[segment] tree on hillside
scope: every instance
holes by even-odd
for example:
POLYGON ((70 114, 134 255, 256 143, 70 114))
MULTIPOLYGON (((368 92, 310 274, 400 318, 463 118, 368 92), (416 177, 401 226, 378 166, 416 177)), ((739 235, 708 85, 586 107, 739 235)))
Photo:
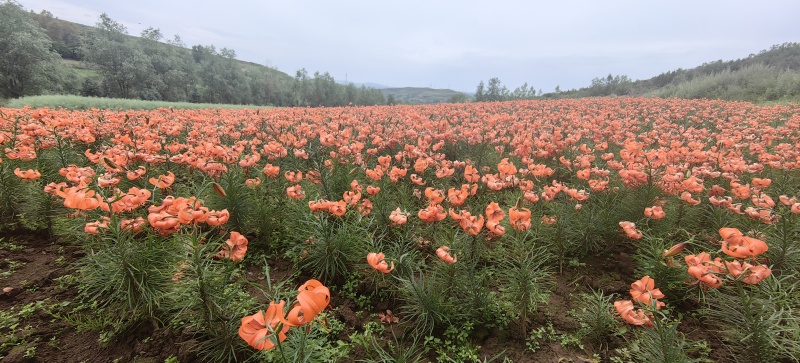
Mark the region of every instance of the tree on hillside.
POLYGON ((489 79, 486 95, 486 101, 505 101, 508 97, 508 91, 506 87, 501 85, 501 81, 496 77, 489 79))
POLYGON ((31 18, 18 4, 11 2, 0 3, 0 97, 19 97, 27 95, 39 94, 46 90, 52 90, 60 82, 60 56, 51 49, 52 43, 38 23, 31 18))
POLYGON ((476 89, 474 100, 476 102, 481 102, 486 101, 485 90, 485 86, 483 81, 481 80, 476 89))
POLYGON ((52 42, 52 48, 63 58, 76 60, 80 60, 80 50, 82 34, 75 24, 68 22, 59 20, 50 12, 46 10, 42 10, 39 14, 31 13, 32 18, 38 22, 52 42))
POLYGON ((469 101, 469 96, 468 98, 467 94, 461 93, 459 92, 449 97, 448 101, 446 102, 451 103, 465 103, 469 101))
POLYGON ((103 75, 103 82, 109 96, 128 98, 141 96, 143 91, 153 82, 151 78, 154 72, 148 56, 144 53, 139 44, 127 41, 127 29, 121 24, 111 19, 107 14, 103 13, 93 32, 84 38, 84 43, 81 49, 85 60, 95 64, 103 75))

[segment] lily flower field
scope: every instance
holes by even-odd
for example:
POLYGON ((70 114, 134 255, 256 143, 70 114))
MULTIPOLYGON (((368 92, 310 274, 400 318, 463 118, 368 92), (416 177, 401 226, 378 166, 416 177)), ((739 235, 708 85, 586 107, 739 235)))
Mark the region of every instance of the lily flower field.
POLYGON ((758 106, 744 102, 642 98, 599 98, 415 106, 117 111, 108 110, 0 109, 0 270, 0 336, 0 355, 12 361, 98 361, 86 352, 103 352, 102 359, 132 361, 148 355, 156 361, 377 362, 795 362, 800 356, 800 105, 758 106), (62 263, 37 265, 35 254, 62 254, 62 263), (48 273, 35 282, 25 264, 48 273), (135 337, 135 351, 118 352, 135 337), (59 326, 36 332, 35 324, 59 326), (72 339, 86 333, 90 341, 72 339))

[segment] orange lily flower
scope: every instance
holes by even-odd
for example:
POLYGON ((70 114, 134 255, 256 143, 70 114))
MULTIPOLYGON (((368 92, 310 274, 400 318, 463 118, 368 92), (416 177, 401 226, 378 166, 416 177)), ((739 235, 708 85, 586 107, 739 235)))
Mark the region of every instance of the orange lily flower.
POLYGON ((41 173, 38 171, 34 169, 30 169, 23 171, 19 168, 15 168, 14 173, 17 176, 22 179, 37 179, 41 177, 41 173))
POLYGON ((643 233, 639 230, 637 228, 635 224, 635 223, 628 221, 622 221, 618 223, 623 229, 623 230, 629 238, 634 239, 639 239, 643 237, 643 233))
POLYGON ((685 202, 692 206, 700 204, 701 201, 697 199, 693 199, 691 193, 687 191, 686 191, 681 194, 680 199, 685 202))
POLYGON ((364 199, 357 205, 356 210, 359 211, 362 216, 366 216, 370 214, 374 207, 374 206, 371 200, 367 199, 364 199))
POLYGON ((122 230, 128 230, 134 233, 138 233, 138 232, 142 231, 146 223, 146 221, 140 216, 133 219, 124 218, 120 222, 120 226, 122 230))
POLYGON ((532 203, 537 203, 540 199, 538 193, 537 193, 533 191, 526 191, 523 195, 524 198, 528 201, 532 203))
POLYGON ((446 218, 447 214, 444 211, 443 206, 436 204, 430 204, 429 206, 423 209, 418 212, 418 217, 425 222, 431 223, 432 222, 440 221, 446 218))
POLYGON ((130 170, 126 172, 126 178, 129 180, 135 180, 145 175, 147 171, 145 167, 146 166, 139 166, 138 168, 134 170, 130 170))
MULTIPOLYGON (((663 299, 665 297, 660 289, 654 288, 654 280, 648 276, 645 276, 631 284, 630 294, 631 294, 633 300, 645 304, 650 305, 653 300, 663 299)), ((657 302, 657 309, 661 309, 665 304, 662 302, 657 302)))
POLYGON ((262 170, 265 175, 266 176, 270 178, 274 178, 278 176, 280 173, 280 166, 275 166, 271 164, 267 163, 262 170))
POLYGON ((790 198, 786 195, 780 195, 779 197, 779 201, 784 205, 790 207, 794 204, 797 203, 797 199, 796 197, 792 197, 790 198))
POLYGON ((544 215, 543 214, 540 220, 543 223, 546 225, 552 225, 556 223, 557 223, 558 220, 557 215, 550 216, 544 215))
POLYGON ((356 192, 360 192, 364 189, 363 188, 360 184, 357 179, 353 179, 355 180, 351 181, 350 186, 351 189, 356 192))
POLYGON ((389 175, 391 181, 396 183, 397 182, 407 174, 407 169, 403 168, 399 168, 395 166, 393 166, 388 175, 389 175))
POLYGON ((478 182, 481 178, 479 174, 478 175, 478 170, 473 166, 469 164, 465 166, 464 174, 465 180, 469 183, 474 183, 478 182))
POLYGON ((735 258, 755 257, 767 251, 769 246, 764 241, 750 237, 744 236, 737 228, 724 228, 719 229, 719 235, 723 238, 722 249, 723 253, 735 258))
POLYGON ((720 267, 721 261, 710 262, 710 257, 706 252, 702 252, 697 255, 689 255, 685 256, 685 261, 688 267, 688 274, 697 280, 695 283, 701 283, 710 287, 717 288, 722 285, 722 280, 714 272, 720 272, 720 267))
POLYGON ((431 204, 437 204, 442 202, 445 198, 444 192, 440 190, 432 188, 433 187, 427 187, 424 192, 425 196, 430 200, 431 204))
POLYGON ((212 210, 208 211, 206 223, 211 226, 218 226, 227 223, 230 217, 230 215, 227 209, 224 209, 220 211, 212 210))
POLYGON ((169 170, 167 175, 160 175, 156 178, 157 177, 152 177, 149 179, 149 183, 155 186, 160 189, 165 189, 169 187, 174 183, 175 179, 175 175, 169 170))
POLYGON ((518 172, 513 162, 509 162, 508 158, 503 158, 500 162, 497 167, 499 172, 502 174, 507 175, 514 175, 518 172))
POLYGON ((505 213, 499 206, 496 202, 492 202, 485 207, 485 212, 487 219, 487 221, 498 222, 502 221, 505 217, 505 213))
POLYGON ((268 350, 277 346, 278 341, 283 342, 286 338, 286 334, 292 325, 283 317, 284 313, 285 301, 281 301, 277 305, 273 300, 265 313, 260 311, 253 315, 242 318, 240 327, 238 331, 239 336, 252 347, 258 350, 268 350), (273 333, 273 332, 277 333, 277 339, 273 333))
POLYGON ((349 191, 345 191, 343 195, 343 199, 347 204, 351 206, 355 206, 361 198, 361 193, 359 192, 349 191))
POLYGON ((461 189, 450 188, 448 191, 448 200, 452 206, 462 206, 469 194, 468 184, 464 184, 464 186, 468 186, 466 190, 462 185, 461 189))
POLYGON ((65 200, 63 204, 68 208, 83 210, 93 210, 99 207, 102 201, 99 195, 97 197, 95 190, 89 190, 84 185, 71 188, 65 189, 64 196, 65 200))
POLYGON ((259 177, 255 177, 255 178, 246 179, 245 181, 245 185, 250 188, 253 189, 254 189, 262 183, 262 181, 259 177))
POLYGON ((734 261, 726 261, 725 265, 728 271, 734 278, 738 279, 743 275, 741 281, 748 284, 757 284, 767 277, 771 275, 771 270, 763 265, 758 265, 754 266, 749 263, 736 260, 734 261))
POLYGON ((391 267, 385 260, 385 254, 381 253, 370 252, 367 256, 367 261, 370 266, 376 270, 383 273, 387 274, 391 272, 394 268, 394 262, 391 262, 391 267))
POLYGON ((86 233, 91 234, 98 234, 100 229, 108 229, 108 224, 111 220, 107 217, 103 217, 103 220, 100 220, 86 223, 85 227, 84 229, 86 233))
POLYGON ((103 175, 98 177, 97 180, 98 186, 102 188, 108 188, 113 187, 117 185, 122 181, 119 177, 115 177, 113 174, 109 173, 103 175))
POLYGON ((343 201, 338 201, 336 202, 329 202, 328 205, 328 211, 333 214, 340 217, 347 213, 347 202, 343 201))
POLYGON ((287 171, 283 173, 287 181, 291 183, 299 183, 303 178, 303 173, 300 171, 295 172, 291 171, 287 171))
POLYGON ((653 324, 651 320, 644 311, 643 309, 634 310, 634 306, 632 300, 622 300, 614 302, 614 306, 616 310, 625 321, 629 324, 639 326, 644 325, 649 327, 653 327, 653 324))
POLYGON ((232 231, 230 236, 225 245, 223 245, 223 249, 218 252, 218 255, 223 258, 230 258, 232 262, 236 262, 244 258, 247 251, 248 239, 244 236, 239 233, 240 232, 232 231))
POLYGON ((457 216, 450 208, 450 214, 452 218, 458 222, 460 226, 463 230, 471 235, 478 235, 482 229, 484 225, 484 219, 483 215, 477 216, 472 216, 468 211, 462 210, 457 216))
POLYGON ((531 222, 531 211, 527 208, 523 208, 511 207, 509 210, 509 218, 511 227, 517 230, 526 230, 530 228, 531 222))
POLYGON ((419 185, 421 186, 426 184, 426 182, 420 177, 416 174, 411 174, 410 177, 411 182, 417 185, 419 185))
POLYGON ((168 235, 176 231, 180 228, 180 224, 178 220, 175 216, 171 215, 165 211, 161 211, 159 212, 152 212, 148 214, 148 221, 150 225, 154 228, 162 235, 168 235))
POLYGON ((389 217, 389 218, 395 225, 399 226, 404 224, 407 223, 408 215, 407 213, 402 212, 400 208, 399 207, 391 213, 389 217))
POLYGON ((644 216, 655 220, 659 220, 665 217, 667 215, 666 214, 661 206, 654 206, 650 207, 646 207, 644 211, 644 216))
POLYGON ((292 326, 303 326, 314 320, 314 317, 327 307, 330 301, 330 290, 317 280, 311 279, 298 288, 297 302, 288 313, 287 320, 292 326))
POLYGON ((305 193, 303 190, 301 185, 297 184, 298 185, 291 186, 286 188, 286 192, 288 197, 292 199, 302 199, 305 197, 305 193))
POLYGON ((768 188, 771 184, 772 180, 768 178, 753 178, 751 182, 753 186, 753 187, 757 188, 762 189, 768 188))
POLYGON ((437 257, 447 264, 453 264, 457 262, 457 256, 453 255, 451 255, 448 251, 451 249, 447 246, 441 246, 436 250, 437 257))

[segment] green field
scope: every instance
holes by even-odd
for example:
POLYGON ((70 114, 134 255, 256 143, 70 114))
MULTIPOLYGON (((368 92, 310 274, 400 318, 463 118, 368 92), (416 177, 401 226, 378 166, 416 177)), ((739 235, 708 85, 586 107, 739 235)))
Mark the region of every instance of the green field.
POLYGON ((32 108, 61 108, 77 110, 83 110, 95 108, 100 109, 123 109, 150 110, 162 108, 187 109, 200 109, 215 108, 232 109, 255 108, 272 108, 268 106, 242 105, 199 103, 156 101, 151 101, 128 99, 112 98, 90 97, 71 95, 42 95, 40 96, 29 96, 10 100, 5 106, 11 108, 22 108, 28 106, 32 108))

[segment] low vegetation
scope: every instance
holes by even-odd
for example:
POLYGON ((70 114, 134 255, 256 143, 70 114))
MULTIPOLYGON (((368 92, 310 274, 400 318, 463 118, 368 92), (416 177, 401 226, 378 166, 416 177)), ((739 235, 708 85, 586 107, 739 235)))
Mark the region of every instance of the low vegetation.
POLYGON ((153 101, 113 98, 91 97, 72 95, 43 95, 39 96, 28 96, 10 100, 5 107, 14 108, 21 108, 25 107, 36 108, 50 108, 52 109, 63 108, 74 110, 104 109, 119 110, 152 110, 162 108, 187 109, 205 109, 209 108, 232 109, 250 108, 248 109, 269 108, 265 106, 218 104, 192 103, 184 102, 153 101))

